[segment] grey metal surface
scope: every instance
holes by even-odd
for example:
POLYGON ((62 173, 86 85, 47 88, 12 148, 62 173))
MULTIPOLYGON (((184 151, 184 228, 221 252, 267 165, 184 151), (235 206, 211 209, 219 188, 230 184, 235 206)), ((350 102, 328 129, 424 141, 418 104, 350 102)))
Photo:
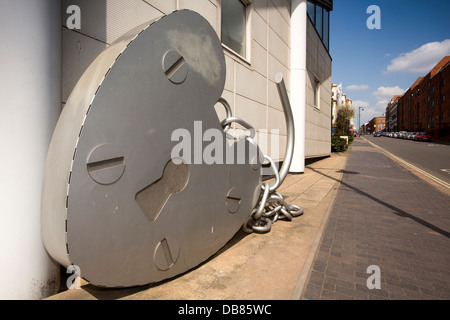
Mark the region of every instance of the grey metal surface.
POLYGON ((292 163, 295 141, 295 129, 293 116, 291 107, 285 84, 282 73, 277 73, 275 79, 277 85, 277 89, 281 100, 285 118, 287 131, 287 143, 285 153, 285 157, 281 168, 279 173, 280 179, 278 186, 282 184, 287 176, 289 172, 290 167, 292 163))
MULTIPOLYGON (((258 200, 261 183, 260 172, 255 164, 201 164, 181 163, 178 169, 170 164, 171 152, 177 143, 171 140, 171 134, 182 127, 195 136, 194 123, 201 121, 203 130, 219 129, 225 142, 225 135, 214 108, 223 91, 226 71, 222 46, 214 30, 205 19, 193 11, 181 10, 130 31, 101 54, 82 77, 70 97, 56 129, 49 152, 42 196, 42 232, 45 246, 52 257, 66 267, 73 263, 80 268, 81 276, 94 285, 108 287, 125 287, 149 284, 173 277, 196 266, 210 257, 226 244, 247 220, 258 200), (150 210, 155 193, 160 201, 150 210), (167 172, 171 173, 176 177, 166 178, 167 172)), ((225 153, 235 145, 224 144, 225 153)), ((235 144, 243 143, 249 144, 248 140, 239 140, 235 144)))
MULTIPOLYGON (((270 163, 270 168, 272 168, 275 179, 272 183, 264 182, 261 187, 261 192, 257 205, 252 211, 251 216, 243 227, 243 231, 249 233, 255 232, 262 233, 266 233, 270 231, 274 222, 278 220, 291 220, 295 217, 303 215, 304 211, 301 207, 287 203, 282 195, 276 191, 286 178, 289 172, 293 157, 295 141, 295 132, 293 116, 282 73, 278 73, 275 78, 278 92, 282 103, 287 129, 287 141, 285 153, 285 158, 280 171, 277 171, 276 165, 271 157, 263 154, 263 158, 270 163)), ((233 121, 241 124, 249 128, 249 125, 238 118, 229 118, 233 121)), ((231 121, 223 120, 222 125, 228 124, 231 121)), ((246 139, 252 141, 252 135, 246 139)))

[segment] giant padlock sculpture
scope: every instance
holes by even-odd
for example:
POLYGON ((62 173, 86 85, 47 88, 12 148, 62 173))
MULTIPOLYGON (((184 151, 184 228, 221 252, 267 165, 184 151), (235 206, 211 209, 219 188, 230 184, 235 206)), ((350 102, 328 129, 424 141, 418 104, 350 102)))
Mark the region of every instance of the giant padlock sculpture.
MULTIPOLYGON (((181 154, 179 158, 173 158, 173 152, 180 140, 173 139, 173 133, 182 128, 194 138, 200 122, 202 130, 215 129, 221 132, 223 141, 227 141, 223 128, 231 123, 221 124, 214 107, 220 99, 224 87, 226 72, 222 46, 214 30, 206 20, 197 13, 187 10, 181 10, 138 27, 124 35, 112 44, 90 65, 73 90, 58 121, 48 153, 42 193, 41 217, 43 242, 51 257, 65 267, 77 265, 83 278, 94 285, 104 287, 126 287, 144 285, 174 277, 195 267, 209 258, 225 245, 248 220, 260 197, 262 182, 260 171, 262 161, 259 149, 248 139, 240 139, 231 144, 224 143, 224 153, 233 153, 238 144, 244 144, 246 150, 257 148, 245 163, 215 163, 206 165, 181 154)), ((204 140, 200 147, 192 143, 192 149, 201 153, 205 146, 204 140)))

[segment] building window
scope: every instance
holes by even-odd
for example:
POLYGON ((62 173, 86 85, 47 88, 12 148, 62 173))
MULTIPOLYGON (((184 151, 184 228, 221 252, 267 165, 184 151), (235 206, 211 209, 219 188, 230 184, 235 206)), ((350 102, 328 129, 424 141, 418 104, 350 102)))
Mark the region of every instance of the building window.
POLYGON ((330 28, 330 17, 329 10, 319 5, 309 1, 307 3, 307 10, 308 16, 315 28, 327 51, 329 51, 329 46, 330 40, 329 42, 330 28))
POLYGON ((320 81, 316 78, 314 78, 313 86, 314 96, 314 107, 318 109, 320 109, 320 81))
POLYGON ((312 3, 308 1, 307 4, 307 12, 309 17, 313 23, 314 25, 315 23, 315 4, 312 3))
POLYGON ((316 6, 316 11, 315 26, 318 33, 321 39, 323 38, 323 8, 319 6, 316 6))
POLYGON ((248 3, 240 0, 226 0, 222 1, 221 26, 221 40, 224 45, 235 52, 242 57, 246 59, 247 52, 246 48, 247 36, 247 22, 248 18, 247 13, 247 7, 248 3))
POLYGON ((324 9, 323 12, 323 42, 328 52, 329 50, 329 11, 324 9))

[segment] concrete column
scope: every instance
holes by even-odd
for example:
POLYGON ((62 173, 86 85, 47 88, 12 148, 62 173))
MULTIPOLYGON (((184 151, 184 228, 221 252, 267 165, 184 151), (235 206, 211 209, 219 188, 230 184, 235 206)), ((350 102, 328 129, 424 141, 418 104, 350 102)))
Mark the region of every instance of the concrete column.
POLYGON ((306 115, 306 80, 307 24, 307 0, 292 0, 291 7, 291 79, 290 98, 295 126, 295 146, 292 164, 290 168, 290 172, 295 173, 304 173, 305 167, 306 115))
POLYGON ((41 299, 55 293, 59 285, 59 266, 52 261, 45 250, 41 241, 40 218, 41 191, 45 161, 52 134, 61 110, 61 63, 62 9, 60 0, 0 0, 0 28, 2 35, 0 42, 0 156, 0 272, 1 276, 0 299, 41 299))

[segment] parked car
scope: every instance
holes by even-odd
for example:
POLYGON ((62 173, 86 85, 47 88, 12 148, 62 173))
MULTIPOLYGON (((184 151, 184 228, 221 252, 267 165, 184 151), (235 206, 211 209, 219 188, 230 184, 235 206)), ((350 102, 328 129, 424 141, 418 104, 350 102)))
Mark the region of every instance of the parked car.
POLYGON ((398 137, 397 138, 401 139, 405 139, 405 135, 408 133, 405 131, 401 131, 398 133, 398 137))
POLYGON ((381 137, 381 133, 379 132, 375 132, 374 135, 374 137, 381 137))
POLYGON ((430 141, 432 140, 431 135, 427 134, 429 133, 423 132, 419 132, 415 135, 414 140, 417 141, 430 141))
POLYGON ((393 134, 393 138, 398 138, 398 132, 394 132, 393 134))
POLYGON ((416 134, 416 132, 409 132, 407 136, 407 139, 410 140, 414 140, 414 138, 416 134))

